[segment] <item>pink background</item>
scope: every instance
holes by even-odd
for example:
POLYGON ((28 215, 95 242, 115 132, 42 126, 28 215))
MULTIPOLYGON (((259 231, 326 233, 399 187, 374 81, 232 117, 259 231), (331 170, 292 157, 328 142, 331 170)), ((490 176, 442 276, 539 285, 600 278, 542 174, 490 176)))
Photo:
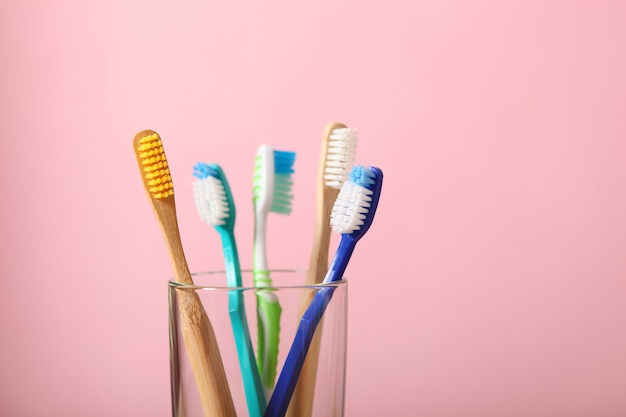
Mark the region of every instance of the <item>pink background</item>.
POLYGON ((312 238, 315 193, 314 184, 322 129, 327 122, 342 121, 359 130, 358 162, 382 167, 386 182, 374 227, 359 244, 348 269, 351 280, 347 416, 501 417, 506 416, 626 416, 626 355, 626 3, 621 1, 318 1, 282 2, 4 1, 0 6, 0 159, 3 285, 0 291, 0 413, 7 416, 169 416, 166 286, 171 269, 161 234, 142 188, 131 144, 134 134, 149 127, 162 135, 175 180, 180 227, 191 269, 221 269, 218 239, 197 217, 191 198, 191 166, 199 160, 220 163, 228 175, 238 203, 237 231, 242 262, 250 267, 252 228, 250 193, 254 153, 261 142, 298 152, 293 216, 272 218, 271 267, 306 267, 312 238))

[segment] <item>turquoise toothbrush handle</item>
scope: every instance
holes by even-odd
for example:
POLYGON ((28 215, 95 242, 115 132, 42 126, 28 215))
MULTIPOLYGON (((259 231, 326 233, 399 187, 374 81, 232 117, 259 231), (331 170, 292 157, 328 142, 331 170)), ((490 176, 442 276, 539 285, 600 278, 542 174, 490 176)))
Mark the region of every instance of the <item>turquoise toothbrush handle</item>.
MULTIPOLYGON (((242 290, 230 290, 229 297, 229 313, 239 359, 246 398, 250 417, 263 417, 267 402, 257 365, 246 316, 244 299, 242 290)), ((242 287, 242 281, 238 255, 232 232, 225 231, 221 233, 227 278, 229 287, 242 287)))
MULTIPOLYGON (((245 312, 241 309, 233 309, 231 307, 229 313, 234 334, 236 346, 240 361, 240 367, 242 375, 246 399, 250 416, 261 417, 265 411, 266 405, 266 399, 259 374, 253 348, 249 334, 248 324, 245 316, 245 312)), ((239 305, 243 306, 243 293, 239 290, 233 290, 229 295, 229 302, 230 306, 239 305)))

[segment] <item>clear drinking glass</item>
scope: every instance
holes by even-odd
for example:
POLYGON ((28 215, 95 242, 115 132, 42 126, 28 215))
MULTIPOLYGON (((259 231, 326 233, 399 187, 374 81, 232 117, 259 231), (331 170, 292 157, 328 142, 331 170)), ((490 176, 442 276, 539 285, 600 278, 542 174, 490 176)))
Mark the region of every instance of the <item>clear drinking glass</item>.
MULTIPOLYGON (((263 289, 252 287, 228 287, 225 271, 215 271, 193 274, 194 286, 180 284, 173 281, 169 282, 169 312, 172 412, 173 417, 216 417, 203 410, 200 393, 194 378, 194 371, 189 360, 181 326, 180 314, 186 313, 180 308, 181 292, 192 292, 196 294, 209 319, 216 339, 228 386, 237 416, 242 417, 256 414, 249 412, 233 325, 229 311, 235 293, 243 303, 251 342, 257 359, 259 352, 257 307, 260 294, 264 291, 275 295, 281 308, 280 321, 280 332, 275 383, 279 378, 300 324, 302 311, 315 295, 321 292, 331 292, 332 296, 316 329, 315 338, 319 338, 318 362, 316 367, 307 363, 308 371, 299 375, 309 383, 300 385, 291 400, 287 416, 300 417, 317 416, 322 417, 343 416, 345 391, 347 326, 347 297, 348 285, 346 280, 330 284, 304 285, 306 270, 271 270, 272 287, 263 289)), ((253 280, 251 270, 242 271, 242 282, 252 285, 253 280)), ((312 352, 316 351, 315 340, 308 351, 307 362, 311 361, 312 352)), ((265 394, 268 403, 272 394, 271 389, 265 394)), ((301 345, 293 349, 302 349, 301 345)))

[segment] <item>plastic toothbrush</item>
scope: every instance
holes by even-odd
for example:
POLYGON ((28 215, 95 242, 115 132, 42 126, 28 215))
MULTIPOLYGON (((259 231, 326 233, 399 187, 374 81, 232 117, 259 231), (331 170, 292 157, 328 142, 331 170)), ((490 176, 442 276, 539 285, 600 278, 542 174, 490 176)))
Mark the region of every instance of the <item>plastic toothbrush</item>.
MULTIPOLYGON (((345 182, 333 207, 330 224, 333 230, 341 234, 341 240, 325 277, 322 283, 329 283, 341 280, 357 242, 367 231, 371 225, 378 205, 382 185, 383 173, 378 167, 369 167, 355 166, 351 171, 349 180, 345 182)), ((335 287, 330 286, 319 289, 304 314, 297 329, 296 334, 267 407, 264 417, 284 417, 292 396, 306 356, 317 326, 322 318, 324 312, 332 297, 335 287)))
MULTIPOLYGON (((317 181, 317 204, 314 240, 309 264, 305 281, 305 285, 312 285, 321 283, 328 268, 331 230, 328 226, 333 206, 341 188, 348 176, 353 165, 356 148, 356 131, 341 123, 330 123, 325 127, 320 156, 317 181)), ((310 347, 287 412, 288 417, 311 417, 319 352, 321 328, 316 333, 310 347)), ((313 299, 313 292, 305 292, 301 301, 298 321, 313 299)))
MULTIPOLYGON (((254 222, 253 273, 255 287, 272 287, 267 258, 267 218, 270 211, 282 214, 290 214, 291 208, 293 181, 292 177, 295 158, 295 152, 273 150, 269 145, 260 145, 257 151, 254 173, 253 188, 254 222)), ((262 382, 266 392, 268 398, 274 386, 276 375, 280 326, 280 318, 282 310, 275 294, 269 289, 257 291, 258 343, 258 354, 257 361, 262 382)))
MULTIPOLYGON (((199 163, 193 167, 193 175, 198 179, 192 183, 196 207, 200 218, 218 231, 221 238, 228 286, 235 288, 242 288, 242 279, 238 253, 234 232, 236 213, 235 206, 231 191, 225 175, 220 166, 216 164, 199 163)), ((249 413, 249 417, 261 417, 266 407, 266 398, 258 371, 256 360, 247 322, 243 293, 239 290, 234 290, 229 293, 229 312, 237 349, 249 413)))
MULTIPOLYGON (((184 343, 192 369, 205 417, 236 416, 236 413, 214 331, 197 293, 190 291, 180 290, 178 293, 180 321, 184 343)), ((179 232, 175 205, 173 184, 161 139, 157 133, 151 130, 140 131, 134 138, 133 145, 144 186, 165 238, 174 270, 175 280, 181 284, 194 285, 184 254, 179 232)), ((177 409, 180 404, 172 405, 177 409)))

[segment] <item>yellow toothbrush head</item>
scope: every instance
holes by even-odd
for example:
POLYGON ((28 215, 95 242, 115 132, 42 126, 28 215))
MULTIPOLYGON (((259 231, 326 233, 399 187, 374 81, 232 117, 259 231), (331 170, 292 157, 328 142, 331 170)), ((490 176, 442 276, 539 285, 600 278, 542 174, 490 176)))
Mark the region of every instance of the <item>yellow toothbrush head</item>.
POLYGON ((160 136, 155 132, 151 130, 145 130, 138 133, 135 137, 133 143, 145 189, 153 199, 160 200, 173 196, 174 192, 173 184, 164 150, 160 136))
POLYGON ((135 135, 133 145, 144 186, 155 214, 164 234, 174 267, 176 282, 193 284, 185 258, 179 233, 175 204, 173 183, 160 136, 152 130, 144 130, 135 135))

